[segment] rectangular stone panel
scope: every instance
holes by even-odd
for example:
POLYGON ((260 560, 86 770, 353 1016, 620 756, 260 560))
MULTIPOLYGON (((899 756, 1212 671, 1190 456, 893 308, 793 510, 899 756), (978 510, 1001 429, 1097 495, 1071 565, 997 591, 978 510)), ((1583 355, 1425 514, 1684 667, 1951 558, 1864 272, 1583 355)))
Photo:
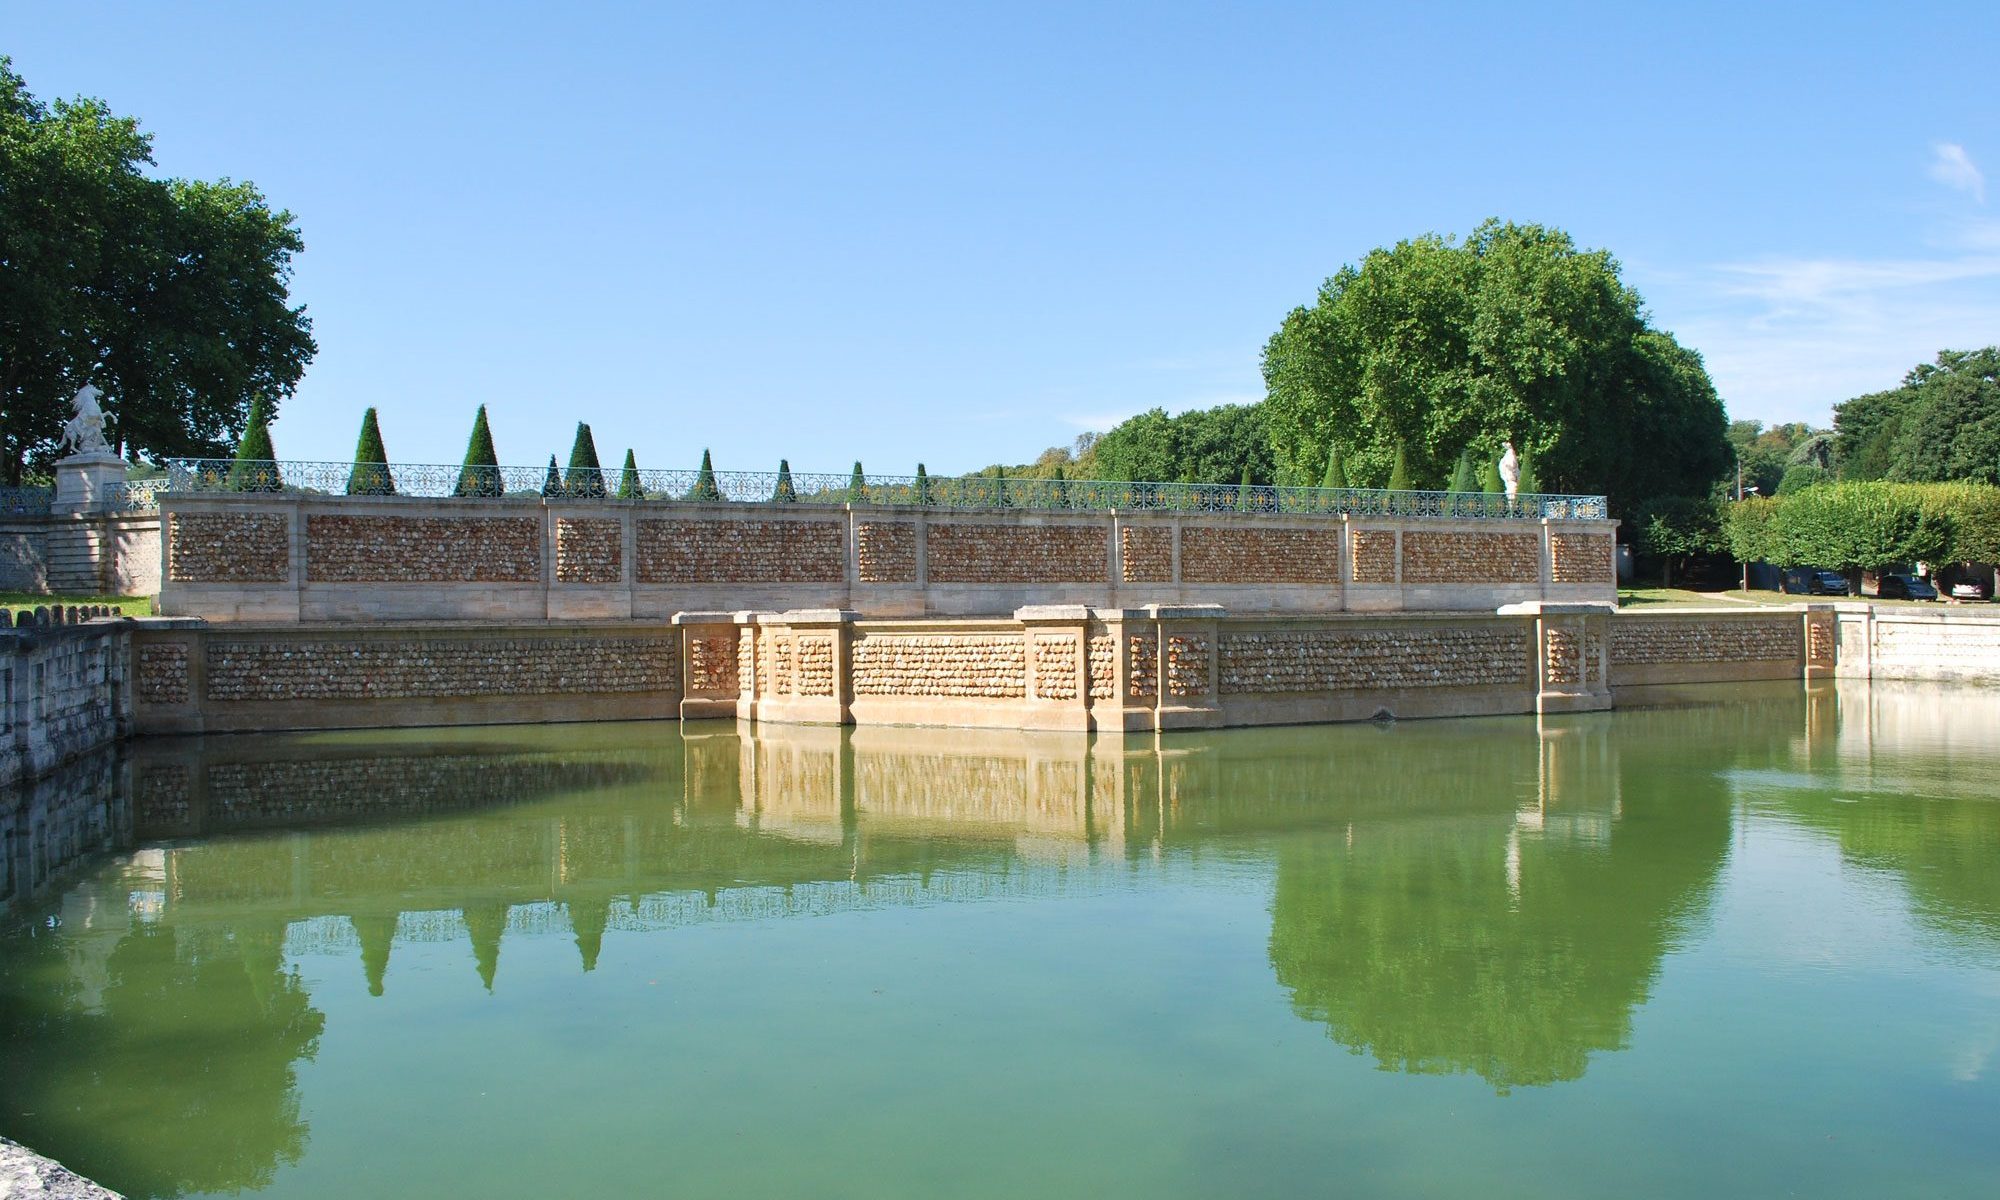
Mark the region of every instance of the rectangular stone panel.
POLYGON ((915 583, 917 576, 917 548, 916 527, 913 522, 863 521, 857 525, 857 568, 859 580, 866 583, 915 583))
POLYGON ((1614 580, 1613 539, 1610 535, 1563 533, 1551 534, 1551 580, 1556 584, 1609 584, 1614 580))
POLYGON ((205 648, 206 698, 216 701, 354 700, 504 696, 578 695, 670 691, 678 688, 678 644, 676 638, 536 638, 528 637, 380 641, 357 638, 250 641, 210 640, 205 648))
POLYGON ((1108 531, 1103 525, 1017 525, 940 522, 928 525, 927 566, 930 583, 1103 583, 1108 569, 1108 531))
POLYGON ((1530 632, 1524 627, 1493 628, 1440 626, 1419 628, 1268 631, 1223 635, 1219 651, 1221 692, 1231 694, 1507 685, 1528 683, 1534 663, 1530 632))
POLYGON ((1623 616, 1611 620, 1612 660, 1615 666, 1629 665, 1795 661, 1801 656, 1803 635, 1800 620, 1795 616, 1762 620, 1649 619, 1623 616))
POLYGON ((1352 534, 1353 552, 1353 583, 1390 584, 1396 582, 1396 533, 1392 530, 1355 529, 1352 534))
POLYGON ((1538 583, 1540 579, 1540 534, 1479 531, 1407 531, 1402 534, 1403 554, 1402 579, 1405 584, 1494 583, 1538 583))
POLYGON ((202 583, 287 583, 290 573, 289 523, 283 513, 219 512, 215 513, 172 513, 168 522, 168 578, 175 582, 202 583))
POLYGON ((736 583, 840 583, 845 581, 844 529, 838 521, 817 519, 718 520, 714 519, 651 519, 638 522, 637 581, 649 584, 736 583))
POLYGON ((1034 641, 1037 699, 1067 700, 1076 698, 1079 694, 1078 665, 1079 640, 1074 635, 1038 636, 1034 641))
POLYGON ((179 643, 162 643, 141 646, 137 654, 136 676, 138 696, 145 702, 157 704, 180 704, 189 701, 188 655, 186 645, 179 643))
POLYGON ((556 522, 556 576, 559 583, 616 584, 622 579, 622 523, 614 519, 559 517, 556 522))
POLYGON ((1120 543, 1123 581, 1129 583, 1164 583, 1172 581, 1172 553, 1173 531, 1170 526, 1127 526, 1120 528, 1120 543))
POLYGON ((310 514, 307 518, 307 580, 314 583, 378 582, 454 582, 533 583, 541 581, 542 522, 536 517, 403 517, 310 514))
POLYGON ((1313 583, 1337 585, 1340 578, 1340 536, 1338 530, 1325 530, 1188 525, 1181 533, 1181 579, 1183 583, 1313 583))
POLYGON ((1020 698, 1026 694, 1025 642, 1019 635, 873 635, 859 636, 851 645, 853 684, 855 696, 1020 698))

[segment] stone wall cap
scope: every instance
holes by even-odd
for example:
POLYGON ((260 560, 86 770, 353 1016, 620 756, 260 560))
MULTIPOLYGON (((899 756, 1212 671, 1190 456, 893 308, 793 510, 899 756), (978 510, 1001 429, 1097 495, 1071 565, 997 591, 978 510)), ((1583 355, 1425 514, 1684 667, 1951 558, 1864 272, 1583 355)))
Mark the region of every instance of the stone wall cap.
POLYGON ((137 630, 143 632, 205 628, 209 624, 204 617, 168 617, 146 616, 125 618, 131 621, 137 630))
POLYGON ((858 611, 834 608, 815 608, 787 610, 772 617, 759 619, 789 624, 833 624, 850 623, 860 618, 858 611))
POLYGON ((1547 601, 1527 601, 1501 605, 1495 612, 1502 616, 1541 615, 1607 615, 1615 611, 1615 606, 1605 603, 1556 602, 1547 601))
POLYGON ((1013 611, 1014 620, 1025 622, 1040 621, 1081 621, 1090 619, 1093 610, 1082 604, 1025 605, 1013 611))
POLYGON ((676 612, 670 617, 670 624, 677 626, 701 624, 733 624, 740 613, 736 610, 696 610, 676 612))
POLYGON ((1150 604, 1142 607, 1141 612, 1145 617, 1158 620, 1167 619, 1212 619, 1227 616, 1229 611, 1221 605, 1170 605, 1150 604))

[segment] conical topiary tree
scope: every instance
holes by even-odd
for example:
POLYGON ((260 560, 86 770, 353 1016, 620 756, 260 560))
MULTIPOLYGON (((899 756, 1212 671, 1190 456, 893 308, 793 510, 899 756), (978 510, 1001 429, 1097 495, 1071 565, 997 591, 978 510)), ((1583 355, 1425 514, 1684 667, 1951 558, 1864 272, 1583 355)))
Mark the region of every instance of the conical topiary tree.
POLYGON ((1058 465, 1053 468, 1052 485, 1050 490, 1052 507, 1066 509, 1070 504, 1070 492, 1066 471, 1062 466, 1058 465))
POLYGON ((633 450, 628 448, 621 473, 617 498, 625 500, 637 500, 644 499, 646 494, 641 482, 633 450))
POLYGON ((932 502, 930 486, 925 465, 921 462, 917 464, 914 487, 914 502, 919 506, 928 506, 932 502))
POLYGON ((603 473, 589 425, 579 421, 570 456, 567 473, 563 481, 565 491, 572 497, 603 498, 606 493, 603 473))
POLYGON ((1327 465, 1319 487, 1329 489, 1343 489, 1350 486, 1339 444, 1330 442, 1327 465))
POLYGON ((1411 480, 1406 446, 1398 441, 1393 463, 1387 486, 1390 491, 1404 491, 1411 490, 1411 480))
POLYGON ((790 471, 788 459, 781 459, 772 499, 773 503, 796 503, 797 497, 790 471))
POLYGON ((1517 489, 1517 495, 1522 496, 1541 493, 1542 487, 1533 452, 1524 445, 1518 452, 1520 464, 1520 477, 1517 489))
POLYGON ((848 499, 850 503, 866 504, 870 499, 862 464, 858 459, 854 464, 851 475, 848 499))
POLYGON ((393 495, 395 490, 377 420, 377 410, 370 406, 364 413, 353 465, 346 488, 348 495, 393 495))
POLYGON ((1448 487, 1449 491, 1456 493, 1471 493, 1479 490, 1477 476, 1470 448, 1463 450, 1457 461, 1448 487))
POLYGON ((268 407, 263 397, 257 397, 252 403, 244 432, 239 442, 225 486, 231 491, 280 491, 283 486, 268 428, 268 407))
POLYGON ((486 407, 482 404, 478 408, 464 461, 454 495, 462 497, 499 496, 503 494, 504 488, 489 427, 486 407))
POLYGON ((1497 455, 1487 454, 1484 459, 1479 475, 1479 490, 1485 493, 1499 495, 1505 492, 1504 482, 1499 471, 1499 460, 1497 455))
POLYGON ((541 493, 544 498, 554 498, 564 496, 565 490, 557 458, 551 453, 541 493))
POLYGON ((1247 464, 1242 471, 1237 490, 1236 507, 1238 511, 1252 511, 1255 506, 1251 469, 1247 464))
POLYGON ((715 477, 709 450, 705 448, 697 477, 688 497, 692 501, 714 503, 723 499, 715 477))

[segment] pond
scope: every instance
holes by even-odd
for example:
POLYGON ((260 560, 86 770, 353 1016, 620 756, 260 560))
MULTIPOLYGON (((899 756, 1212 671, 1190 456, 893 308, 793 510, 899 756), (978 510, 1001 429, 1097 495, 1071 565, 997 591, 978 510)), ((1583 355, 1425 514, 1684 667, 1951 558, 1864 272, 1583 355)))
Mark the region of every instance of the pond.
POLYGON ((1502 718, 1120 738, 963 731, 635 723, 142 741, 31 796, 35 851, 16 845, 0 939, 0 1131, 134 1197, 197 1195, 1209 1196, 1330 1194, 1401 1197, 1994 1195, 2000 1167, 2000 693, 1915 687, 1715 688, 1690 705, 1554 719, 1502 718))

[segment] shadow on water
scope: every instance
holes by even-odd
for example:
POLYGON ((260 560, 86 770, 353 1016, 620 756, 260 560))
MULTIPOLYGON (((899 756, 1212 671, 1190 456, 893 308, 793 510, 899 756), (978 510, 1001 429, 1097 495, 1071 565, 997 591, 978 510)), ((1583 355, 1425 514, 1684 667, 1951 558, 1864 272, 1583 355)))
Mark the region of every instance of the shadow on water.
POLYGON ((1269 966, 1296 1014, 1388 1071, 1475 1074, 1499 1091, 1580 1078, 1592 1055, 1623 1048, 1669 954, 1700 933, 1725 863, 1744 786, 1773 789, 1789 818, 1834 838, 1854 859, 1895 871, 1937 927, 2000 945, 2000 885, 1988 869, 2000 844, 2000 805, 1910 783, 1931 771, 1990 770, 1994 743, 1960 718, 1933 718, 1919 694, 1806 692, 1746 689, 1734 703, 1548 720, 1499 719, 1118 738, 1003 732, 650 724, 142 741, 4 804, 9 926, 0 936, 0 1130, 136 1197, 260 1188, 305 1151, 297 1066, 314 1058, 324 1026, 295 963, 307 952, 346 957, 375 997, 393 997, 396 946, 457 941, 487 991, 505 989, 502 947, 510 937, 566 936, 582 972, 598 967, 606 933, 1005 897, 1061 897, 1226 869, 1269 888, 1269 966), (1940 767, 1953 736, 1988 757, 1940 767))

